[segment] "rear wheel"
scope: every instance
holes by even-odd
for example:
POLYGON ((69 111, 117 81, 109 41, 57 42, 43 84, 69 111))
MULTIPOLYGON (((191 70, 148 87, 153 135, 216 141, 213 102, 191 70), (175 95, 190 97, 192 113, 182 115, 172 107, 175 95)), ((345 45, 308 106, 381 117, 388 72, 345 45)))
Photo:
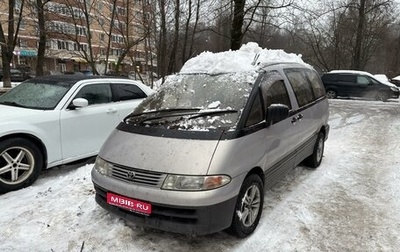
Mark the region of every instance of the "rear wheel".
POLYGON ((304 160, 305 165, 310 167, 313 168, 317 168, 320 164, 322 160, 323 156, 324 149, 325 137, 324 133, 320 132, 318 135, 317 140, 314 147, 313 152, 311 155, 304 160))
POLYGON ((334 99, 338 96, 337 95, 336 91, 332 90, 327 90, 326 93, 326 97, 329 99, 334 99))
POLYGON ((232 223, 228 231, 233 234, 241 238, 243 238, 251 234, 256 228, 259 222, 261 215, 263 206, 264 194, 263 185, 262 181, 258 175, 252 174, 245 179, 240 190, 235 209, 233 218, 232 223))
POLYGON ((29 140, 22 138, 11 138, 0 142, 0 193, 4 193, 10 191, 17 190, 30 185, 38 178, 40 171, 43 166, 43 159, 39 148, 29 140))

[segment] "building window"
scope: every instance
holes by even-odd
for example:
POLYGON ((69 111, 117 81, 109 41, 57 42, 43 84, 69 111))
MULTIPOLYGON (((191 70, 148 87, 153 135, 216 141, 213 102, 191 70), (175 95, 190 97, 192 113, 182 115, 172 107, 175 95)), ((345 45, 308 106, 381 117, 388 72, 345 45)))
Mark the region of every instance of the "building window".
POLYGON ((125 16, 126 14, 125 8, 121 7, 117 7, 117 11, 118 15, 120 15, 125 16))

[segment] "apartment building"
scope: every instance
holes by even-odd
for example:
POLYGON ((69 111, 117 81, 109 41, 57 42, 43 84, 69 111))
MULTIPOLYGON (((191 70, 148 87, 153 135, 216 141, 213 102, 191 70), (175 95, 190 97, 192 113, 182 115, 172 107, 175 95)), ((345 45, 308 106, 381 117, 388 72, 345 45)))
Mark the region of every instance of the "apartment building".
MULTIPOLYGON (((115 71, 116 64, 120 65, 120 72, 127 75, 131 72, 138 71, 143 74, 152 72, 156 65, 156 57, 154 53, 154 47, 149 37, 146 28, 149 24, 150 8, 150 2, 145 0, 53 0, 46 3, 44 8, 46 33, 47 37, 46 44, 45 61, 40 63, 44 65, 45 72, 50 74, 72 72, 87 70, 92 71, 94 66, 100 74, 115 71)), ((39 34, 36 1, 30 0, 25 0, 22 10, 22 15, 17 43, 14 52, 13 66, 26 65, 35 70, 37 62, 37 53, 39 34)), ((2 23, 4 32, 8 32, 4 26, 8 18, 8 6, 0 6, 0 19, 2 23)), ((16 6, 14 10, 15 20, 21 12, 21 0, 16 0, 16 6)))

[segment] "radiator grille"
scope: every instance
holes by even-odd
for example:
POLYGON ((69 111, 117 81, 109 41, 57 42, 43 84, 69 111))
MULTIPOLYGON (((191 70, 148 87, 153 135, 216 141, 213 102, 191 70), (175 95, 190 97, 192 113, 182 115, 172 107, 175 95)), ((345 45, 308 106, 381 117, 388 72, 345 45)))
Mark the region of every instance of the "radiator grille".
POLYGON ((134 184, 143 185, 153 187, 158 187, 160 188, 166 176, 166 175, 162 173, 152 172, 142 170, 134 168, 116 165, 112 165, 111 177, 112 177, 119 180, 134 184))

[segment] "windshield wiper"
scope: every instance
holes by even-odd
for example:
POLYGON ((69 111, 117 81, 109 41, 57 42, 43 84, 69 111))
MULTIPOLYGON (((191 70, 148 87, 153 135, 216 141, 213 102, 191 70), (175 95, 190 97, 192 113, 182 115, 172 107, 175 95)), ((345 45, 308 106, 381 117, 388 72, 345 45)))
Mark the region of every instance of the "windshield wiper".
POLYGON ((125 117, 123 121, 125 122, 128 120, 132 120, 141 123, 147 119, 160 119, 160 118, 173 116, 190 115, 194 113, 192 112, 197 112, 201 110, 201 108, 172 108, 174 109, 169 109, 159 110, 144 112, 137 114, 131 114, 126 117, 125 117), (163 115, 158 115, 161 114, 163 115))
MULTIPOLYGON (((162 113, 158 115, 148 117, 143 114, 134 119, 133 118, 134 123, 141 125, 139 124, 144 124, 145 122, 157 120, 165 118, 174 117, 181 117, 177 120, 182 120, 184 116, 191 116, 186 118, 189 119, 193 119, 206 116, 213 116, 218 114, 235 113, 238 111, 236 110, 229 109, 217 110, 205 110, 201 111, 200 109, 183 109, 181 110, 174 110, 179 112, 172 113, 168 113, 166 114, 162 113)), ((157 111, 160 112, 165 112, 165 110, 161 110, 163 111, 157 111)), ((168 112, 173 112, 170 110, 168 110, 168 112)))
POLYGON ((192 119, 207 116, 213 116, 219 114, 235 113, 239 112, 237 110, 229 109, 222 109, 218 110, 212 110, 200 112, 199 113, 188 118, 188 119, 192 119))

